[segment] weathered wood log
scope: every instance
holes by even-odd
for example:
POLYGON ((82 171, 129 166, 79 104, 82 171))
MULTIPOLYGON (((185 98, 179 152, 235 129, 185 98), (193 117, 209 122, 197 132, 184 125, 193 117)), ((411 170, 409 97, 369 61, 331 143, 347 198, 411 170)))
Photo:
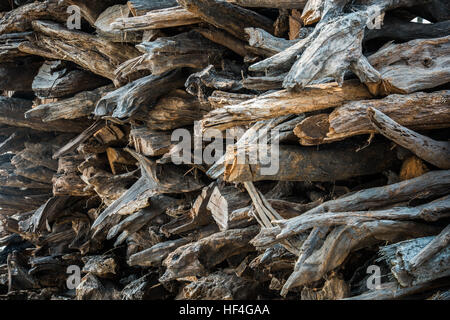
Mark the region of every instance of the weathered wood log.
POLYGON ((362 82, 367 82, 372 83, 381 81, 380 75, 369 63, 366 58, 362 53, 362 41, 364 34, 364 29, 370 19, 378 9, 378 7, 369 7, 368 9, 346 15, 331 22, 322 28, 320 32, 314 40, 303 52, 300 58, 294 63, 284 81, 283 87, 288 89, 303 88, 314 81, 322 81, 330 77, 342 85, 345 73, 349 68, 357 75, 362 82))
POLYGON ((286 49, 295 44, 301 40, 288 40, 281 38, 275 37, 266 31, 261 29, 251 28, 246 28, 245 31, 249 36, 249 45, 253 47, 261 48, 267 51, 273 55, 278 53, 286 49))
POLYGON ((418 254, 437 237, 427 237, 425 238, 419 238, 401 242, 380 248, 380 254, 383 260, 387 261, 392 268, 391 271, 399 283, 404 287, 408 287, 429 282, 437 279, 447 277, 450 273, 449 267, 450 255, 450 247, 447 246, 437 253, 431 256, 427 261, 420 265, 411 266, 410 261, 418 254))
POLYGON ((355 296, 343 299, 344 300, 398 300, 403 299, 409 296, 429 290, 438 289, 444 287, 448 285, 448 281, 444 281, 440 279, 429 283, 425 283, 409 287, 403 288, 395 281, 381 284, 380 289, 376 290, 372 290, 367 292, 360 295, 355 296))
POLYGON ((91 1, 87 2, 83 0, 63 0, 68 5, 74 5, 80 8, 80 12, 82 16, 90 25, 94 26, 95 23, 100 14, 109 7, 119 3, 123 4, 126 1, 118 0, 111 0, 95 1, 91 1))
POLYGON ((400 124, 416 130, 426 130, 431 129, 446 128, 450 118, 448 118, 449 100, 449 90, 428 93, 420 92, 407 95, 403 95, 393 94, 383 99, 369 100, 348 103, 334 110, 330 115, 324 114, 312 116, 307 118, 295 128, 294 132, 300 139, 301 145, 313 145, 332 142, 345 139, 356 135, 365 134, 372 134, 378 132, 373 127, 367 115, 367 109, 372 108, 384 113, 400 124))
POLYGON ((56 23, 36 20, 32 22, 33 28, 37 33, 36 39, 28 42, 22 42, 19 46, 19 50, 31 54, 40 55, 50 59, 69 60, 94 73, 114 81, 116 77, 114 71, 120 64, 132 58, 138 56, 138 51, 134 48, 125 44, 114 43, 96 36, 91 35, 80 31, 75 31, 69 30, 56 23))
POLYGON ((20 127, 30 128, 39 131, 44 131, 49 132, 53 131, 75 133, 82 132, 90 122, 81 123, 71 120, 59 120, 45 123, 38 119, 26 119, 24 115, 26 111, 30 110, 32 106, 32 102, 27 100, 15 98, 9 98, 2 96, 4 97, 0 97, 0 123, 20 127))
POLYGON ((245 300, 254 299, 257 295, 258 283, 252 280, 239 277, 235 274, 229 274, 220 271, 211 274, 196 281, 192 282, 184 287, 177 298, 181 300, 220 300, 224 299, 237 300, 245 300))
POLYGON ((318 280, 324 276, 328 271, 332 270, 341 265, 350 253, 359 248, 378 243, 381 241, 398 241, 407 238, 433 234, 436 229, 428 225, 411 222, 378 220, 380 221, 375 221, 362 223, 355 226, 339 226, 329 233, 322 246, 306 259, 299 269, 294 271, 282 290, 289 290, 318 280))
POLYGON ((372 145, 358 152, 351 146, 318 150, 307 148, 302 148, 280 145, 279 151, 267 149, 268 154, 262 156, 267 158, 258 161, 250 160, 251 155, 255 155, 259 146, 250 146, 243 148, 231 148, 227 150, 225 165, 224 180, 230 182, 258 181, 265 180, 298 181, 335 181, 347 179, 353 177, 378 173, 389 167, 397 160, 387 144, 381 143, 372 145), (335 160, 330 162, 331 157, 335 160), (353 166, 348 166, 349 162, 353 166))
POLYGON ((340 106, 347 102, 354 100, 358 100, 371 98, 371 95, 366 88, 362 84, 350 81, 345 83, 341 88, 335 83, 310 86, 302 91, 298 92, 289 92, 284 90, 266 94, 240 104, 214 110, 204 117, 202 124, 205 129, 210 127, 220 129, 224 129, 238 125, 245 124, 290 114, 298 114, 340 106))
POLYGON ((145 124, 150 128, 157 130, 171 130, 189 125, 199 120, 212 109, 209 106, 201 103, 194 97, 186 92, 185 90, 177 89, 161 97, 152 109, 148 111, 147 115, 145 117, 145 124))
POLYGON ((220 65, 223 49, 193 30, 189 32, 170 37, 163 37, 151 42, 144 42, 136 46, 144 55, 139 58, 128 61, 120 66, 116 72, 121 77, 125 76, 132 71, 144 69, 150 69, 153 75, 159 75, 178 68, 187 67, 198 69, 203 68, 211 64, 220 65))
POLYGON ((199 28, 193 29, 204 37, 215 43, 219 44, 227 48, 241 56, 244 57, 254 56, 255 54, 260 55, 258 54, 264 55, 268 53, 264 50, 249 47, 245 42, 233 36, 227 32, 223 30, 215 28, 211 26, 208 29, 204 28, 199 28))
POLYGON ((3 62, 11 62, 20 57, 28 55, 19 51, 18 47, 21 42, 27 41, 27 37, 31 36, 32 32, 23 32, 21 33, 13 33, 0 35, 0 60, 3 64, 3 62))
POLYGON ((143 35, 141 32, 136 32, 125 30, 118 30, 113 27, 114 22, 119 19, 127 19, 130 14, 130 8, 126 5, 115 5, 108 8, 103 12, 99 15, 94 25, 99 35, 114 42, 133 42, 138 43, 142 41, 143 35))
POLYGON ((100 86, 108 84, 108 80, 86 71, 77 69, 67 63, 60 61, 47 61, 42 65, 34 79, 32 84, 32 88, 37 97, 44 99, 45 98, 56 98, 68 96, 87 90, 91 90, 99 87, 100 86))
POLYGON ((111 29, 123 31, 137 31, 175 27, 195 24, 203 21, 194 14, 180 6, 177 6, 164 9, 148 11, 145 15, 140 15, 133 17, 129 17, 125 16, 116 18, 115 21, 110 24, 111 29))
POLYGON ((63 119, 76 119, 90 116, 93 112, 98 101, 107 93, 113 90, 113 86, 104 86, 91 91, 87 91, 81 92, 72 97, 58 101, 39 105, 32 109, 25 112, 25 118, 39 118, 44 122, 48 122, 63 119))
MULTIPOLYGON (((288 232, 291 234, 299 234, 308 230, 314 227, 328 227, 342 225, 354 225, 365 222, 375 220, 414 220, 435 221, 450 216, 446 212, 450 204, 449 202, 450 198, 447 196, 429 203, 415 207, 395 207, 390 209, 375 211, 332 212, 326 213, 320 213, 304 214, 294 219, 300 226, 294 230, 284 231, 280 235, 282 238, 288 232)), ((283 230, 289 222, 282 221, 280 222, 275 221, 283 230)))
POLYGON ((444 230, 431 241, 416 255, 409 261, 410 269, 415 270, 425 263, 429 261, 432 257, 440 251, 445 249, 448 245, 450 241, 450 224, 444 230))
POLYGON ((217 1, 218 0, 201 0, 197 1, 189 0, 178 0, 179 4, 191 12, 197 15, 202 19, 218 28, 224 29, 236 37, 243 40, 247 41, 248 38, 245 32, 245 27, 253 27, 260 28, 273 34, 273 29, 272 22, 267 18, 254 12, 229 3, 217 1))
POLYGON ((155 131, 151 130, 146 127, 139 127, 131 130, 130 135, 130 141, 133 141, 134 148, 137 152, 142 154, 146 156, 159 156, 164 154, 169 151, 172 144, 171 140, 171 136, 169 133, 162 131, 155 131))
POLYGON ((54 19, 61 22, 66 22, 68 15, 66 11, 66 7, 60 5, 59 1, 55 0, 46 0, 48 1, 30 3, 8 12, 0 20, 0 34, 12 33, 17 32, 22 32, 30 30, 34 20, 43 19, 54 19))
POLYGON ((375 94, 398 93, 408 93, 437 87, 448 82, 450 78, 450 74, 448 66, 448 54, 450 46, 450 36, 440 38, 420 40, 414 40, 401 44, 389 44, 368 58, 369 63, 380 73, 383 80, 382 83, 367 84, 371 92, 375 94))
POLYGON ((164 260, 163 265, 167 268, 160 281, 164 282, 179 278, 190 276, 201 276, 206 274, 207 270, 222 262, 229 257, 241 253, 252 251, 254 247, 249 244, 250 239, 256 234, 259 228, 254 226, 243 229, 232 229, 217 233, 193 243, 182 246, 174 251, 164 260))
POLYGON ((381 112, 369 107, 367 111, 370 119, 375 128, 386 137, 392 140, 398 144, 410 150, 415 154, 426 161, 442 169, 450 169, 450 142, 444 141, 440 142, 419 134, 400 125, 381 112))
POLYGON ((99 100, 94 111, 95 116, 108 116, 121 119, 131 117, 140 109, 145 108, 142 113, 147 113, 156 102, 159 97, 172 90, 183 86, 184 82, 182 71, 176 70, 174 71, 160 75, 152 75, 142 78, 130 83, 125 86, 107 94, 99 100))
POLYGON ((204 69, 202 71, 191 74, 187 79, 185 84, 186 90, 189 94, 196 96, 200 102, 206 103, 206 100, 212 90, 216 89, 225 92, 234 91, 238 91, 243 88, 240 80, 237 75, 233 74, 232 72, 222 71, 216 71, 213 65, 209 65, 204 69))
MULTIPOLYGON (((390 185, 362 190, 335 200, 328 201, 305 213, 310 215, 329 212, 359 211, 384 207, 400 202, 408 200, 412 197, 416 197, 419 199, 425 199, 431 196, 437 196, 446 194, 446 190, 450 181, 450 171, 432 171, 414 179, 409 180, 390 185)), ((276 240, 281 240, 296 234, 295 230, 303 224, 295 222, 301 217, 295 217, 278 224, 283 227, 276 231, 276 240)))
POLYGON ((281 0, 277 1, 269 0, 226 0, 227 2, 235 4, 240 6, 247 7, 269 8, 286 9, 302 9, 305 5, 307 1, 305 0, 281 0))
POLYGON ((87 186, 83 181, 80 176, 82 176, 78 170, 78 166, 84 161, 83 156, 78 155, 72 156, 59 157, 58 170, 54 176, 52 181, 53 183, 53 194, 56 196, 63 196, 67 195, 76 196, 89 196, 94 194, 93 190, 87 187, 87 186))
POLYGON ((128 5, 134 17, 135 16, 140 16, 145 14, 150 11, 164 9, 177 6, 178 4, 176 0, 156 0, 152 1, 142 0, 130 0, 129 2, 128 0, 128 5))

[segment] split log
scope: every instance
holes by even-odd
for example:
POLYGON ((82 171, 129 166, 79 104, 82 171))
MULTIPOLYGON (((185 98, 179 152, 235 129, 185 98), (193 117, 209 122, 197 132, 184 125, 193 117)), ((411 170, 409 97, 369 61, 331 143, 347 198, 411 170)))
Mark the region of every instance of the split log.
POLYGON ((130 135, 130 141, 132 141, 136 151, 146 156, 159 156, 164 154, 169 151, 172 144, 171 140, 171 136, 168 132, 160 131, 161 132, 151 130, 146 127, 142 127, 140 128, 136 128, 131 130, 130 135))
POLYGON ((177 298, 181 300, 221 300, 225 299, 230 300, 244 300, 255 299, 257 295, 257 290, 258 284, 254 281, 239 277, 234 274, 228 274, 220 271, 211 274, 196 281, 192 282, 184 287, 177 298))
POLYGON ((18 47, 21 42, 27 41, 27 37, 31 36, 33 32, 23 32, 21 33, 12 33, 8 34, 0 35, 0 60, 3 64, 3 62, 11 62, 20 57, 28 55, 19 51, 18 47))
MULTIPOLYGON (((240 137, 234 146, 237 148, 243 148, 247 145, 251 145, 260 142, 269 144, 283 141, 284 139, 288 138, 293 127, 303 119, 301 116, 290 119, 292 116, 283 116, 270 120, 264 120, 256 123, 240 137)), ((211 178, 216 179, 220 177, 225 171, 225 166, 224 166, 226 158, 224 155, 213 164, 208 170, 206 174, 211 178)))
POLYGON ((240 7, 232 4, 215 0, 178 0, 179 4, 202 19, 218 28, 224 29, 236 37, 245 41, 249 40, 245 32, 245 27, 256 27, 267 31, 273 33, 272 21, 269 19, 252 11, 240 7))
POLYGON ((234 221, 233 216, 233 212, 236 210, 246 206, 251 201, 246 194, 231 186, 223 188, 216 186, 213 191, 210 197, 209 201, 207 205, 207 209, 211 211, 211 214, 219 228, 222 231, 234 228, 234 222, 241 222, 240 220, 234 221))
POLYGON ((441 169, 450 169, 450 142, 439 142, 425 136, 419 134, 400 125, 381 112, 369 107, 367 111, 370 119, 375 128, 386 137, 392 140, 398 144, 410 150, 419 157, 441 169))
POLYGON ((449 90, 428 93, 420 92, 407 95, 391 95, 383 99, 371 100, 365 100, 347 103, 341 107, 335 109, 330 115, 324 114, 312 116, 307 118, 295 128, 294 132, 300 139, 301 145, 313 145, 332 142, 342 140, 356 135, 365 134, 372 134, 378 132, 373 127, 367 115, 367 109, 372 108, 384 113, 400 124, 416 130, 425 130, 442 128, 446 128, 450 119, 448 115, 449 103, 449 90))

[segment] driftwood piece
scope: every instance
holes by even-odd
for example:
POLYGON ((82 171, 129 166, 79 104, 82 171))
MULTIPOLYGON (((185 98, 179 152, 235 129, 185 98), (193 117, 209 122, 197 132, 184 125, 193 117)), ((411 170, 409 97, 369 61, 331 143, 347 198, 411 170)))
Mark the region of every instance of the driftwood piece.
MULTIPOLYGON (((445 195, 450 172, 448 171, 436 171, 427 173, 417 178, 382 187, 378 187, 359 191, 350 195, 335 200, 327 201, 304 214, 310 215, 328 212, 359 211, 384 207, 413 198, 420 199, 425 199, 433 195, 445 195)), ((279 240, 295 235, 297 228, 301 228, 302 223, 296 223, 303 218, 295 217, 281 223, 283 228, 277 231, 276 239, 279 240)))
POLYGON ((367 112, 372 123, 377 130, 386 137, 392 140, 398 144, 410 150, 419 157, 441 169, 450 169, 450 142, 445 141, 440 142, 419 134, 400 125, 380 111, 372 108, 369 108, 367 112))
POLYGON ((377 133, 377 131, 372 125, 367 115, 367 109, 372 108, 384 113, 400 124, 411 129, 422 130, 446 128, 450 118, 448 118, 449 100, 449 91, 445 90, 430 93, 420 92, 407 95, 402 95, 394 94, 382 99, 357 101, 348 103, 334 110, 330 115, 326 114, 322 114, 309 117, 304 120, 295 128, 294 132, 300 139, 301 144, 306 145, 313 145, 332 142, 345 139, 356 135, 377 133))
POLYGON ((432 234, 435 232, 435 228, 427 225, 410 222, 381 220, 362 223, 355 226, 341 226, 336 228, 330 232, 320 249, 315 251, 290 277, 289 281, 285 285, 283 290, 289 290, 318 280, 325 275, 328 271, 332 270, 342 264, 349 253, 362 247, 382 241, 398 241, 407 238, 432 234))
POLYGON ((245 32, 245 27, 253 27, 260 28, 269 32, 273 33, 272 21, 269 19, 252 11, 240 7, 232 4, 215 0, 179 0, 178 3, 191 12, 197 15, 202 19, 218 28, 224 29, 236 37, 246 41, 248 38, 245 32))
POLYGON ((126 16, 117 18, 110 25, 113 30, 128 31, 137 31, 175 27, 195 24, 203 21, 194 14, 180 6, 173 7, 157 10, 148 11, 145 15, 140 15, 133 17, 128 17, 126 16))
POLYGON ((220 129, 224 129, 238 125, 252 123, 260 120, 269 119, 290 114, 298 114, 340 106, 349 101, 365 99, 372 97, 364 85, 350 81, 345 83, 341 88, 335 83, 317 85, 311 86, 297 93, 283 90, 263 95, 237 105, 226 107, 212 111, 202 119, 202 124, 205 129, 210 127, 220 129))

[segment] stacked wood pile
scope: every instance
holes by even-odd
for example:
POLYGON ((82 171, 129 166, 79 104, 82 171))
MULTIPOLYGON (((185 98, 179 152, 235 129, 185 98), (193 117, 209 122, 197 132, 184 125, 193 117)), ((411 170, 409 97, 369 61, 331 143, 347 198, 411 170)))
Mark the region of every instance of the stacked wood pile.
POLYGON ((413 298, 448 299, 450 284, 450 147, 448 131, 450 124, 450 7, 447 0, 90 0, 50 0, 38 1, 0 0, 0 294, 2 299, 386 299, 413 298), (264 136, 271 146, 279 142, 279 170, 274 174, 264 173, 262 160, 238 162, 239 150, 252 150, 264 136), (195 138, 211 129, 220 136, 230 132, 241 132, 210 164, 198 157, 196 151, 211 152, 211 137, 195 138), (172 156, 181 150, 172 136, 180 128, 192 134, 193 151, 182 164, 174 163, 172 156), (74 265, 81 269, 81 281, 74 289, 67 286, 74 265), (67 28, 75 12, 77 7, 81 15, 80 29, 67 28), (268 129, 279 134, 268 138, 268 129), (431 23, 413 22, 418 17, 431 23))

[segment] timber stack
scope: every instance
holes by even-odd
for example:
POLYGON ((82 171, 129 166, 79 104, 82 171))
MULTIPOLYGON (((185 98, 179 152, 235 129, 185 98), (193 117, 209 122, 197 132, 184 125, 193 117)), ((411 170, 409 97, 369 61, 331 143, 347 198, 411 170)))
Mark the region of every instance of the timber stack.
POLYGON ((450 6, 447 0, 50 0, 0 0, 0 299, 287 299, 291 300, 352 299, 450 299, 450 6))

